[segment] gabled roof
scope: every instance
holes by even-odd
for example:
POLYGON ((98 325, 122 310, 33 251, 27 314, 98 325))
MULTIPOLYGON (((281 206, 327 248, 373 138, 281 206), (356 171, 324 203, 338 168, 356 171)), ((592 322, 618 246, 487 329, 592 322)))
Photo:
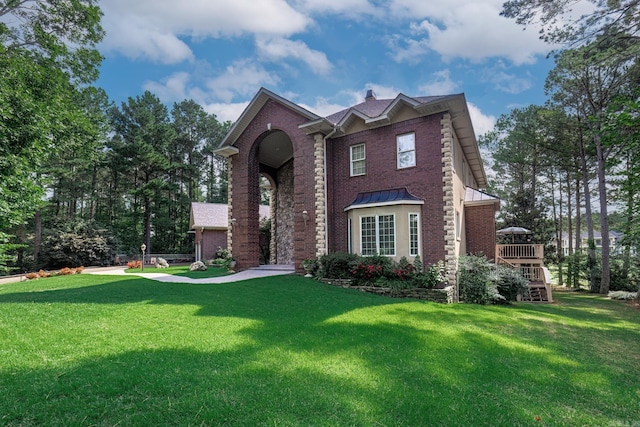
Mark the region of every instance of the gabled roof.
POLYGON ((326 117, 329 122, 344 129, 346 123, 352 120, 352 115, 364 119, 366 123, 371 124, 378 122, 385 122, 391 119, 393 115, 399 111, 402 106, 407 106, 411 108, 418 109, 426 104, 429 104, 441 99, 446 98, 446 96, 435 96, 411 98, 403 94, 398 94, 397 98, 379 100, 374 98, 368 99, 364 102, 338 112, 326 117))
POLYGON ((403 204, 424 204, 424 200, 420 199, 409 192, 406 187, 398 188, 386 190, 378 191, 362 192, 357 194, 356 199, 344 210, 347 211, 353 209, 378 206, 383 206, 403 204))
POLYGON ((237 153, 238 149, 232 146, 268 101, 272 100, 279 103, 288 108, 298 113, 309 121, 313 121, 321 119, 321 117, 290 101, 262 87, 249 103, 241 115, 231 128, 221 143, 218 149, 214 150, 215 153, 225 156, 229 156, 237 153))
POLYGON ((309 135, 317 133, 338 137, 343 135, 356 120, 362 120, 367 127, 374 128, 387 125, 391 123, 395 115, 405 108, 413 109, 420 117, 449 111, 456 134, 464 152, 469 166, 479 187, 484 187, 488 184, 480 153, 464 94, 460 94, 437 96, 411 97, 401 94, 392 99, 379 100, 372 96, 367 98, 364 102, 325 117, 320 116, 264 88, 261 88, 226 135, 219 147, 214 152, 227 157, 238 153, 238 149, 233 145, 268 101, 272 100, 298 113, 307 120, 297 126, 309 135))
MULTIPOLYGON (((226 230, 229 224, 228 213, 228 204, 212 203, 192 202, 191 206, 190 221, 190 229, 201 229, 226 230)), ((260 219, 267 218, 270 216, 270 207, 265 205, 259 205, 260 214, 260 219)))
POLYGON ((418 116, 425 116, 447 112, 451 115, 452 124, 471 170, 479 187, 486 187, 487 179, 464 94, 458 94, 438 96, 432 96, 410 97, 399 93, 394 99, 378 99, 369 96, 364 102, 330 115, 323 119, 317 119, 298 126, 309 134, 319 132, 337 137, 344 135, 355 121, 361 120, 365 126, 371 129, 391 124, 395 115, 405 108, 413 109, 418 116))

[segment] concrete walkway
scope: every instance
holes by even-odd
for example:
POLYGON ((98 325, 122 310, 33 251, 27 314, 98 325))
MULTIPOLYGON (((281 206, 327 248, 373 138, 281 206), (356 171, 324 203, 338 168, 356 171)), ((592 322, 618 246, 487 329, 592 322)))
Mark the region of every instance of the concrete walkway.
POLYGON ((225 276, 199 279, 195 279, 186 277, 156 272, 158 269, 151 267, 152 272, 146 273, 124 273, 125 267, 105 269, 95 269, 101 271, 85 270, 85 273, 94 274, 133 275, 143 277, 147 279, 168 283, 213 284, 235 282, 252 279, 275 276, 293 274, 294 270, 293 266, 285 265, 268 265, 246 270, 225 276))
MULTIPOLYGON (((163 273, 158 273, 156 267, 150 267, 149 270, 154 272, 134 273, 125 273, 126 266, 108 267, 89 267, 84 270, 82 274, 113 275, 139 276, 144 278, 161 282, 170 283, 210 284, 236 282, 245 280, 266 277, 293 274, 294 270, 293 266, 285 265, 265 265, 225 276, 209 278, 197 279, 163 273)), ((0 278, 0 284, 15 282, 26 280, 23 276, 10 276, 12 277, 0 278)))

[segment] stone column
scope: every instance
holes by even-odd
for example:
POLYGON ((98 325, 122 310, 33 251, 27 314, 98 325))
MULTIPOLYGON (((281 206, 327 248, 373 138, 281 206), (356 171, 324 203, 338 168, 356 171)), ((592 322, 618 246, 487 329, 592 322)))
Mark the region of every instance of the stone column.
POLYGON ((327 234, 326 225, 326 200, 325 177, 325 154, 324 137, 320 134, 314 135, 314 183, 315 205, 315 223, 316 257, 319 258, 326 253, 326 238, 327 234))
POLYGON ((227 249, 232 255, 233 231, 233 225, 232 221, 233 215, 233 187, 232 180, 233 182, 232 173, 232 158, 228 156, 227 160, 228 174, 228 218, 227 241, 227 249))
POLYGON ((443 204, 443 209, 445 229, 445 261, 447 272, 447 281, 450 286, 456 286, 456 282, 458 265, 455 247, 456 238, 455 231, 455 220, 453 174, 453 133, 450 113, 444 113, 441 122, 441 132, 442 136, 441 141, 442 166, 443 186, 444 193, 443 204))

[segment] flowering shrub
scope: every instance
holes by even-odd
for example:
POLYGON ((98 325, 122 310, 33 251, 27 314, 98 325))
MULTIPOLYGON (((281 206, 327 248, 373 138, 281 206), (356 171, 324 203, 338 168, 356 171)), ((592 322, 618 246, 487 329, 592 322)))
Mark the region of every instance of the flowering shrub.
POLYGON ((403 280, 407 280, 413 277, 413 268, 410 264, 407 268, 396 268, 392 269, 391 273, 391 277, 394 279, 403 280))
POLYGON ((127 268, 130 269, 141 269, 142 267, 142 261, 140 260, 135 260, 133 261, 129 261, 127 264, 127 268))
POLYGON ((381 277, 382 277, 384 270, 382 266, 374 264, 367 264, 363 262, 358 262, 353 268, 351 272, 353 277, 357 283, 373 283, 381 277))
POLYGON ((41 269, 42 270, 39 270, 37 274, 38 274, 39 277, 44 278, 48 277, 52 274, 49 272, 45 271, 41 269))
POLYGON ((224 249, 219 247, 215 255, 216 259, 214 261, 215 263, 228 270, 231 270, 235 265, 235 261, 232 257, 231 253, 228 249, 224 249))
POLYGON ((84 268, 83 266, 80 266, 75 268, 75 273, 77 274, 81 274, 83 272, 84 268))
POLYGON ((27 274, 26 275, 25 277, 29 280, 36 279, 40 278, 39 277, 38 273, 34 272, 32 272, 27 274))

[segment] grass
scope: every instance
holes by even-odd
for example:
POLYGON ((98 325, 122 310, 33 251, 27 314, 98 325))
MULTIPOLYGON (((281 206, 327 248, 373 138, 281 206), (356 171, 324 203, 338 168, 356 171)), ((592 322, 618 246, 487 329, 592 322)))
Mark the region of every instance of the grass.
POLYGON ((243 425, 251 426, 362 425, 414 426, 425 425, 495 426, 586 425, 637 426, 640 420, 640 312, 631 306, 587 294, 555 293, 558 304, 498 306, 446 305, 388 298, 325 285, 302 277, 286 276, 215 285, 161 283, 134 276, 105 276, 79 275, 2 285, 0 298, 0 424, 9 426, 132 425, 243 425))
POLYGON ((184 265, 182 266, 170 266, 166 268, 147 267, 143 270, 141 269, 131 268, 125 269, 125 273, 161 273, 187 277, 196 279, 216 277, 224 276, 229 274, 225 268, 209 266, 206 271, 189 271, 189 265, 184 265))

